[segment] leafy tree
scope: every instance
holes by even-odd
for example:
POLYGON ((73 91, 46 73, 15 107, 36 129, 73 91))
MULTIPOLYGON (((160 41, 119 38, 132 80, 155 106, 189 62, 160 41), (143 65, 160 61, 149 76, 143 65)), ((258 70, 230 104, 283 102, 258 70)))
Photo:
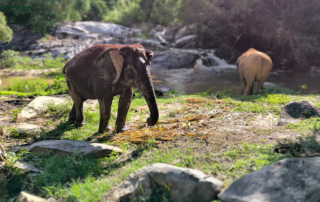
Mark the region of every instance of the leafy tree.
POLYGON ((2 12, 0 12, 0 40, 4 40, 3 41, 7 42, 11 41, 13 32, 12 31, 6 24, 6 19, 2 12))
POLYGON ((108 9, 107 4, 105 1, 101 0, 91 0, 90 9, 89 11, 84 14, 83 15, 82 20, 102 21, 104 15, 105 16, 106 14, 108 9))
POLYGON ((13 8, 3 10, 4 14, 8 19, 8 24, 15 24, 26 25, 34 31, 43 34, 49 32, 53 28, 55 24, 64 20, 72 20, 77 21, 82 19, 82 16, 86 14, 90 9, 90 0, 56 0, 52 1, 34 0, 2 0, 2 5, 6 6, 10 6, 13 8), (16 7, 20 5, 20 8, 16 7))

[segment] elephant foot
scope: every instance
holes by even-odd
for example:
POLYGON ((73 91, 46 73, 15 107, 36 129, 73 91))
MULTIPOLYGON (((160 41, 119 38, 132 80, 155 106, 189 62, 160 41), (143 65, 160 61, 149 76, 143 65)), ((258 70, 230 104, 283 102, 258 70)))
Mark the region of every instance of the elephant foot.
POLYGON ((108 126, 104 128, 99 128, 98 133, 102 133, 106 131, 111 131, 112 129, 112 125, 111 127, 108 123, 108 126))
POLYGON ((77 127, 81 127, 87 123, 85 121, 79 122, 77 121, 75 125, 77 127))
POLYGON ((119 131, 117 128, 116 133, 122 133, 128 131, 128 130, 127 126, 122 127, 119 131))

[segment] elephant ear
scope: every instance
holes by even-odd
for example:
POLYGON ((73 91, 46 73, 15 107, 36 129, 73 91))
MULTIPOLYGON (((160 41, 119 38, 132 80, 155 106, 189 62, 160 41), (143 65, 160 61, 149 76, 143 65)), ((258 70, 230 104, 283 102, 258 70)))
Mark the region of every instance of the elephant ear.
POLYGON ((151 64, 151 62, 154 56, 154 52, 150 50, 145 50, 147 59, 148 59, 151 64))
POLYGON ((113 51, 109 53, 111 60, 116 70, 116 77, 114 81, 113 80, 112 84, 116 84, 120 77, 123 67, 123 61, 124 63, 123 56, 117 51, 113 51))

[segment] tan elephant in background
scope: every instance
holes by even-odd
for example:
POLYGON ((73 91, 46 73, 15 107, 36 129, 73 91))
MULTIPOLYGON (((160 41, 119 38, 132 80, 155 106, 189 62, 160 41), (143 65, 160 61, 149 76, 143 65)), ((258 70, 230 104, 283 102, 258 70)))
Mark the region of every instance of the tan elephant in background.
POLYGON ((271 70, 273 65, 270 57, 264 53, 257 51, 256 49, 250 48, 249 50, 244 53, 238 58, 237 62, 237 66, 240 74, 241 86, 242 94, 246 96, 250 94, 253 94, 253 87, 254 82, 258 82, 259 85, 258 90, 263 90, 263 85, 267 79, 271 70))

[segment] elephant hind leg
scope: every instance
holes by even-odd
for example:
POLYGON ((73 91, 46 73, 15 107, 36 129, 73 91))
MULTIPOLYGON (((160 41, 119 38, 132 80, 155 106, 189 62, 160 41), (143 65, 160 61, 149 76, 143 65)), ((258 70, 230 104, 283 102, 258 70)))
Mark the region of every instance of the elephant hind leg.
POLYGON ((253 94, 253 88, 254 84, 253 86, 254 82, 255 81, 247 81, 247 85, 246 86, 244 95, 246 96, 249 95, 253 94))
POLYGON ((76 108, 74 102, 72 108, 70 112, 68 121, 71 122, 77 121, 76 120, 76 108))
POLYGON ((253 95, 254 83, 253 83, 250 89, 250 95, 253 95))
POLYGON ((241 92, 243 96, 245 93, 245 91, 247 83, 245 79, 243 78, 241 78, 241 92))
POLYGON ((69 92, 72 99, 74 103, 72 109, 70 113, 69 120, 72 121, 76 120, 76 127, 83 127, 81 126, 85 125, 85 121, 83 111, 83 102, 87 99, 84 99, 77 95, 74 91, 70 90, 69 92))
POLYGON ((260 89, 262 93, 263 87, 263 86, 267 78, 264 79, 261 79, 259 82, 258 92, 260 89))

